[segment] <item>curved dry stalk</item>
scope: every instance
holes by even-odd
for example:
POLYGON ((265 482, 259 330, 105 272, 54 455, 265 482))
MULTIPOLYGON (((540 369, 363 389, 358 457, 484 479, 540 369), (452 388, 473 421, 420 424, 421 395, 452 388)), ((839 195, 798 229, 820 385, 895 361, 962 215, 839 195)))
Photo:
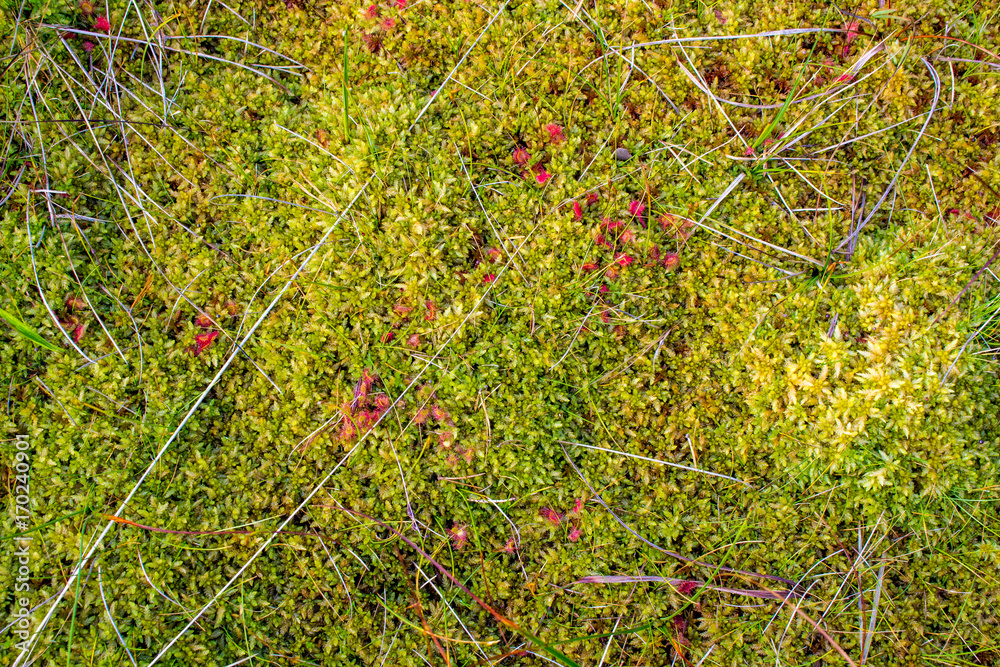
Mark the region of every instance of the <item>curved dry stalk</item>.
POLYGON ((50 317, 64 337, 70 344, 83 358, 92 363, 94 360, 89 357, 76 343, 63 327, 58 318, 50 306, 40 283, 34 251, 34 241, 31 233, 30 214, 30 192, 29 194, 29 201, 25 208, 26 220, 26 226, 28 234, 28 244, 34 277, 36 286, 43 303, 50 317))
POLYGON ((169 596, 162 590, 154 584, 145 569, 140 549, 137 546, 137 554, 140 567, 146 581, 161 597, 187 612, 193 611, 182 604, 169 596))
POLYGON ((836 251, 841 251, 846 246, 852 244, 860 233, 874 217, 888 196, 894 189, 900 175, 926 131, 936 109, 940 97, 941 87, 940 79, 936 71, 924 57, 920 60, 930 72, 934 83, 934 96, 930 108, 927 113, 927 117, 900 166, 895 173, 890 183, 872 209, 855 230, 836 247, 836 251))

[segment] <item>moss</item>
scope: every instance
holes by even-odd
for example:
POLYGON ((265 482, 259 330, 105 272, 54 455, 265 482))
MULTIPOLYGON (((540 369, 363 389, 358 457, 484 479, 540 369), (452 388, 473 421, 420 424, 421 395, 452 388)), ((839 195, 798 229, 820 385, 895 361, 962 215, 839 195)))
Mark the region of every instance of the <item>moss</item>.
MULTIPOLYGON (((150 662, 213 597, 219 596, 160 662, 225 666, 248 656, 283 664, 472 664, 529 647, 392 532, 341 507, 374 517, 406 536, 490 605, 580 664, 597 664, 610 640, 621 664, 659 664, 681 653, 692 665, 835 661, 831 647, 786 606, 717 590, 783 588, 788 584, 678 560, 667 553, 800 583, 801 605, 855 659, 886 664, 988 662, 996 655, 997 385, 988 335, 973 336, 998 303, 993 274, 964 289, 992 255, 996 212, 982 194, 1000 188, 995 150, 997 80, 971 45, 996 43, 996 22, 974 7, 909 2, 867 15, 864 31, 747 38, 758 32, 846 23, 832 7, 631 3, 582 7, 578 20, 560 3, 510 3, 484 34, 495 9, 466 3, 377 3, 377 19, 360 6, 293 2, 256 6, 248 23, 216 5, 158 5, 172 36, 230 35, 239 39, 170 40, 163 83, 170 112, 164 128, 154 47, 112 56, 118 83, 135 94, 111 97, 81 76, 108 77, 105 37, 88 53, 77 36, 61 40, 44 23, 86 28, 93 22, 72 6, 34 5, 15 35, 13 64, 1 99, 14 124, 6 150, 2 305, 66 351, 49 353, 10 335, 0 353, 8 389, 7 429, 31 436, 31 605, 57 593, 88 544, 138 483, 120 518, 166 532, 116 522, 41 636, 42 661, 107 664, 127 662, 118 632, 137 661, 150 662), (709 582, 712 588, 688 590, 660 582, 573 585, 587 575, 644 575, 709 582), (129 123, 34 123, 23 101, 30 90, 44 119, 120 116, 129 123), (848 255, 838 251, 855 218, 868 215, 897 179, 848 255), (935 92, 923 57, 942 79, 938 107, 905 165, 935 92), (876 44, 885 44, 849 81, 837 80, 876 44), (50 307, 93 364, 71 348, 44 305, 50 307), (645 44, 677 35, 705 37, 695 44, 645 44), (879 589, 875 635, 861 632, 879 589), (283 532, 257 557, 261 544, 289 516, 283 532), (722 201, 714 201, 741 173, 745 180, 722 201)), ((133 14, 114 5, 110 23, 134 39, 147 39, 133 14)), ((8 505, 15 506, 16 449, 10 446, 1 461, 8 505)), ((17 562, 4 559, 0 579, 12 591, 17 562)), ((18 532, 11 510, 2 530, 18 532)))

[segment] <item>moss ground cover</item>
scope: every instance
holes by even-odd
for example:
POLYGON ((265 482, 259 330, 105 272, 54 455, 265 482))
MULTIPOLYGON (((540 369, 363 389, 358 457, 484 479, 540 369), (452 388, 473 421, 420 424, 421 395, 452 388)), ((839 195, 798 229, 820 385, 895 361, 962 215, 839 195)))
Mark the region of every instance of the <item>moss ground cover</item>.
POLYGON ((853 7, 790 3, 582 2, 178 3, 77 4, 38 1, 10 7, 3 17, 3 313, 5 547, 3 664, 338 665, 995 664, 1000 659, 997 374, 997 221, 1000 211, 997 8, 989 3, 909 2, 853 7))

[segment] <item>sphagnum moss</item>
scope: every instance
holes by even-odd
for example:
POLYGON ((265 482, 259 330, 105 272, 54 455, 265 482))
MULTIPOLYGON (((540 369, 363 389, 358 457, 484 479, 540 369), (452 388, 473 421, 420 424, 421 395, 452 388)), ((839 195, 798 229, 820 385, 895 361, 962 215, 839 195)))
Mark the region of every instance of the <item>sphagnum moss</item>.
MULTIPOLYGON (((996 658, 997 382, 973 335, 997 293, 992 272, 952 303, 993 254, 996 189, 996 79, 983 45, 997 41, 995 18, 975 8, 912 3, 850 16, 832 7, 641 5, 508 4, 484 33, 499 7, 440 3, 286 3, 243 8, 162 4, 140 24, 133 7, 109 6, 110 34, 82 35, 96 20, 76 6, 32 5, 5 25, 15 53, 2 94, 9 124, 3 228, 11 260, 1 266, 5 303, 48 340, 63 343, 40 295, 94 363, 11 339, 0 351, 8 381, 8 431, 30 436, 31 518, 22 526, 8 513, 4 534, 29 533, 31 608, 61 591, 87 545, 132 489, 135 496, 90 559, 43 628, 44 604, 30 615, 37 663, 227 665, 247 658, 282 664, 481 664, 515 652, 526 665, 552 660, 582 664, 808 664, 842 662, 840 654, 789 606, 716 590, 776 588, 777 583, 714 566, 796 581, 794 603, 859 664, 991 664, 996 658), (390 531, 340 508, 368 514, 401 533, 523 632, 504 626, 390 531), (234 348, 362 187, 363 191, 242 350, 234 348), (573 585, 587 575, 649 575, 710 584, 704 589, 658 583, 573 585), (137 480, 232 354, 238 354, 141 484, 137 480), (564 443, 575 442, 725 475, 742 483, 564 443), (334 469, 334 475, 259 556, 260 545, 334 469), (936 90, 922 58, 940 75, 939 105, 905 165, 936 90), (853 245, 839 247, 897 178, 895 187, 853 245), (814 33, 748 36, 805 27, 814 33)), ((9 504, 18 496, 15 447, 2 459, 9 504)), ((19 563, 3 561, 2 580, 15 592, 19 563)), ((18 662, 20 636, 7 634, 9 663, 18 662)), ((12 621, 22 603, 6 597, 12 621)))

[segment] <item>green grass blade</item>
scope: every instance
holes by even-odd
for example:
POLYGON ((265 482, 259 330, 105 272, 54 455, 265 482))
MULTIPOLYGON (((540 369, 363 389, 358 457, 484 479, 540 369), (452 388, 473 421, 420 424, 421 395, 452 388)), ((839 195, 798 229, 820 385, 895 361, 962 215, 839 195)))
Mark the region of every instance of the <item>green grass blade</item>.
POLYGON ((60 352, 61 348, 45 340, 32 328, 26 323, 7 311, 0 309, 0 316, 10 324, 19 335, 35 344, 52 351, 60 352))

